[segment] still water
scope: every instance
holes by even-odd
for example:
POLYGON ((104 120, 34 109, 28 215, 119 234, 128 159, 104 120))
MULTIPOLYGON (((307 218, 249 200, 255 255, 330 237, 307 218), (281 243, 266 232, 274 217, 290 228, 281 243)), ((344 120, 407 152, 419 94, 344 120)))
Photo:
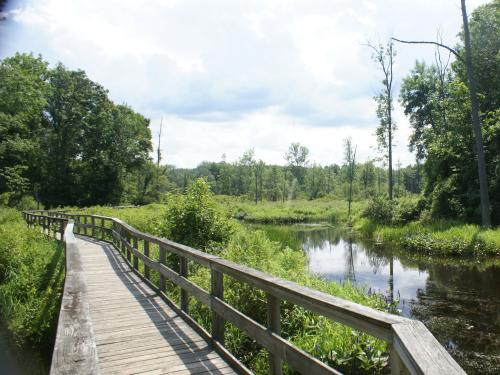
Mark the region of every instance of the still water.
POLYGON ((48 363, 42 357, 40 353, 30 349, 31 348, 20 348, 16 346, 14 342, 10 339, 9 335, 2 322, 0 320, 0 375, 42 375, 48 373, 48 363))
POLYGON ((285 243, 292 247, 301 247, 308 256, 309 261, 308 265, 309 271, 327 279, 339 282, 349 281, 368 290, 382 294, 385 298, 399 300, 398 307, 402 315, 421 320, 469 374, 500 374, 500 263, 499 259, 476 262, 471 260, 412 258, 402 250, 367 241, 354 233, 326 226, 303 225, 299 226, 270 226, 266 225, 257 227, 264 230, 274 239, 285 243))

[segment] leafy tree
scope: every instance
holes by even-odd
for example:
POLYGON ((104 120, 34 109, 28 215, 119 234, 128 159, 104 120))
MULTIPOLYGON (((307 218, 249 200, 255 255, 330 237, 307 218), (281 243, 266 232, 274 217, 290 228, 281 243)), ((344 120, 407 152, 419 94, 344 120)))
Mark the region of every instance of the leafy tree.
POLYGON ((24 193, 31 193, 40 198, 46 206, 68 205, 115 204, 124 199, 124 187, 131 176, 140 176, 132 171, 144 167, 149 159, 151 147, 151 137, 148 120, 125 105, 116 105, 107 98, 107 91, 100 85, 90 80, 82 70, 72 71, 59 64, 51 70, 41 57, 17 53, 14 57, 3 59, 0 66, 0 193, 17 194, 19 199, 24 193))
POLYGON ((298 181, 299 185, 302 185, 304 181, 304 170, 308 163, 308 159, 309 151, 307 147, 300 145, 300 143, 292 143, 289 147, 288 151, 285 155, 285 160, 286 160, 294 178, 298 181))
POLYGON ((175 199, 170 199, 164 219, 164 234, 174 241, 180 242, 186 245, 205 250, 211 246, 223 243, 228 240, 233 230, 230 221, 220 212, 217 204, 213 198, 209 185, 206 180, 199 178, 187 188, 186 195, 175 196, 175 199))
POLYGON ((43 110, 46 104, 48 64, 39 57, 35 57, 31 54, 19 54, 1 61, 0 66, 0 192, 10 192, 19 200, 24 193, 34 190, 34 181, 39 178, 39 169, 40 137, 44 134, 41 122, 43 110))
POLYGON ((350 219, 351 213, 351 206, 353 195, 353 184, 355 173, 356 146, 353 147, 352 138, 348 137, 348 138, 344 139, 344 159, 348 169, 348 180, 349 184, 348 197, 348 216, 350 219))

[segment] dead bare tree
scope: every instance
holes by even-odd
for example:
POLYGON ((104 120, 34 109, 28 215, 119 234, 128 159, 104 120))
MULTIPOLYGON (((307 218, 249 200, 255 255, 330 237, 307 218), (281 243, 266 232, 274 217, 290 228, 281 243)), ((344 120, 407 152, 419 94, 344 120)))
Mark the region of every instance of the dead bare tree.
POLYGON ((477 85, 473 70, 469 27, 465 0, 461 0, 461 7, 463 22, 465 57, 452 48, 439 42, 425 41, 410 41, 392 38, 395 41, 408 44, 432 44, 450 51, 457 59, 465 65, 467 74, 469 93, 471 104, 471 117, 475 139, 477 156, 479 184, 480 184, 480 200, 482 219, 482 227, 491 227, 491 218, 485 157, 484 152, 483 140, 479 115, 479 108, 477 96, 477 85))
POLYGON ((365 44, 373 50, 372 59, 378 64, 383 74, 383 81, 382 79, 383 89, 375 98, 377 102, 377 116, 380 120, 380 124, 376 130, 378 146, 381 151, 386 150, 388 162, 388 196, 391 201, 393 197, 393 187, 394 183, 393 178, 392 158, 393 140, 393 134, 396 129, 392 114, 393 106, 393 66, 396 53, 393 47, 393 42, 389 41, 385 47, 381 44, 375 45, 369 43, 365 44))

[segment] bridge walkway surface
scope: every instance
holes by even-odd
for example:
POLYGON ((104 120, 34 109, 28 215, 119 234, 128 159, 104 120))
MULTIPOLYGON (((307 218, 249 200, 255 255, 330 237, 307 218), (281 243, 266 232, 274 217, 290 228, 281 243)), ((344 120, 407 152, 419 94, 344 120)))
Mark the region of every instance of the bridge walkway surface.
POLYGON ((99 373, 105 374, 235 374, 233 370, 210 346, 201 336, 197 333, 148 286, 133 272, 116 249, 108 243, 77 236, 76 242, 77 253, 73 254, 80 265, 88 304, 89 321, 95 344, 96 364, 99 373))

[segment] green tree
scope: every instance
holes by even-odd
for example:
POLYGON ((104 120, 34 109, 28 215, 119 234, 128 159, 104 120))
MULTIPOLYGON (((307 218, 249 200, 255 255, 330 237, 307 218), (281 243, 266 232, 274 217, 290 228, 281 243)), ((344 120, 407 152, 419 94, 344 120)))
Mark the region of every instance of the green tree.
POLYGON ((221 244, 228 240, 233 230, 230 221, 220 212, 211 192, 210 187, 206 180, 199 178, 187 188, 186 195, 179 195, 169 201, 164 219, 164 234, 170 239, 199 249, 208 250, 213 245, 221 244))
POLYGON ((348 180, 349 184, 348 195, 348 215, 349 221, 351 216, 351 207, 353 195, 353 184, 355 173, 356 146, 353 147, 352 138, 348 137, 349 138, 344 139, 344 158, 346 165, 348 169, 348 180))
POLYGON ((285 155, 285 159, 287 162, 292 174, 297 181, 299 185, 302 185, 304 182, 305 169, 308 164, 308 159, 309 151, 307 147, 300 145, 300 143, 292 143, 289 148, 285 155))
POLYGON ((36 186, 34 182, 40 179, 39 172, 40 139, 44 133, 41 120, 43 111, 46 104, 48 64, 40 57, 35 57, 31 54, 19 54, 1 61, 0 66, 0 193, 5 192, 12 193, 15 199, 20 199, 23 194, 29 192, 35 192, 36 186))

